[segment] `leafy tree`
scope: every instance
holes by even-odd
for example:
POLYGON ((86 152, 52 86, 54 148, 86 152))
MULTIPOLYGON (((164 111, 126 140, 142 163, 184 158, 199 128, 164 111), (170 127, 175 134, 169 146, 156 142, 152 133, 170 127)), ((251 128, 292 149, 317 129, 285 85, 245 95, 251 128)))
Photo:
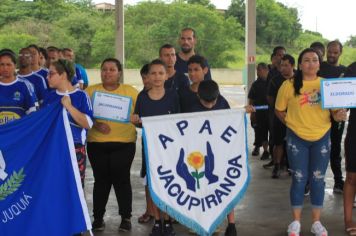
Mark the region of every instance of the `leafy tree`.
MULTIPOLYGON (((95 18, 95 14, 91 14, 90 12, 78 12, 75 14, 73 14, 61 19, 54 24, 57 26, 63 28, 67 35, 69 35, 75 39, 78 46, 76 52, 77 56, 77 60, 85 65, 89 65, 91 62, 91 56, 90 58, 92 48, 91 45, 91 41, 95 34, 97 26, 101 23, 95 18)), ((73 47, 73 45, 68 44, 67 47, 73 47)))
POLYGON ((158 2, 145 2, 137 5, 127 7, 125 23, 125 48, 127 65, 133 65, 137 62, 140 66, 149 60, 158 57, 158 50, 160 46, 166 43, 170 43, 177 46, 177 40, 181 29, 185 27, 191 27, 196 30, 198 39, 197 52, 202 55, 208 58, 211 65, 216 67, 228 65, 226 59, 234 55, 224 53, 231 50, 238 41, 242 39, 243 35, 242 26, 233 18, 225 20, 223 16, 216 11, 212 11, 200 5, 194 4, 186 4, 178 3, 166 4, 158 2))
POLYGON ((348 46, 354 48, 356 47, 356 36, 350 35, 352 36, 350 36, 348 41, 346 41, 345 46, 348 46))
MULTIPOLYGON (((181 29, 185 27, 191 27, 196 30, 198 42, 196 48, 197 52, 207 58, 212 67, 242 67, 244 63, 245 0, 233 0, 228 10, 224 16, 217 12, 209 0, 175 0, 170 5, 163 2, 142 2, 134 6, 125 5, 125 66, 129 68, 138 68, 154 58, 158 58, 158 48, 165 43, 171 43, 178 48, 177 40, 181 29)), ((113 13, 105 13, 96 11, 93 7, 92 0, 35 0, 31 2, 16 0, 0 0, 0 48, 8 47, 16 51, 32 42, 44 47, 51 45, 59 47, 72 47, 76 53, 78 62, 88 67, 98 66, 105 57, 114 56, 115 52, 115 18, 113 13)), ((271 49, 277 44, 285 45, 289 53, 296 55, 303 48, 307 46, 313 41, 327 42, 320 34, 309 31, 302 32, 296 9, 287 7, 275 0, 257 0, 257 60, 268 62, 271 49)), ((345 65, 354 58, 355 52, 347 46, 356 46, 356 36, 352 36, 347 43, 342 56, 342 61, 345 65)))
POLYGON ((113 15, 109 15, 101 20, 101 24, 98 27, 92 39, 91 44, 92 49, 91 51, 92 65, 99 66, 101 62, 104 58, 110 57, 114 57, 115 55, 115 34, 114 30, 115 28, 115 24, 113 15))
POLYGON ((14 42, 2 43, 0 44, 2 48, 9 43, 14 46, 11 47, 16 51, 23 47, 34 43, 40 45, 38 46, 46 47, 50 45, 55 45, 59 47, 63 47, 69 45, 73 45, 74 49, 77 49, 78 47, 76 40, 65 32, 61 26, 57 26, 43 21, 39 21, 33 18, 29 18, 26 20, 21 20, 5 26, 0 29, 0 35, 2 35, 4 40, 7 39, 14 42), (23 40, 18 39, 23 37, 23 40))
POLYGON ((31 43, 37 41, 37 38, 31 35, 20 33, 8 32, 10 33, 4 34, 0 34, 0 44, 2 48, 8 48, 14 51, 14 52, 18 52, 21 48, 25 47, 31 43))
POLYGON ((25 19, 31 16, 30 4, 33 4, 29 2, 10 0, 1 0, 0 7, 0 27, 10 23, 18 20, 25 19))
POLYGON ((343 48, 343 52, 340 58, 340 64, 347 66, 356 61, 355 59, 356 57, 356 48, 353 48, 346 46, 343 48))
POLYGON ((298 52, 304 49, 304 48, 308 48, 312 42, 314 42, 318 41, 325 44, 326 42, 326 41, 322 36, 320 33, 309 31, 307 30, 305 31, 299 35, 299 36, 294 42, 292 46, 293 46, 295 50, 293 50, 298 52))
POLYGON ((215 6, 212 4, 211 4, 210 0, 187 0, 187 3, 190 4, 196 4, 201 5, 213 10, 214 8, 215 10, 215 6))
MULTIPOLYGON (((289 8, 282 4, 283 3, 278 3, 274 0, 256 0, 256 30, 257 44, 261 46, 274 46, 278 44, 291 44, 299 35, 301 31, 301 25, 298 18, 298 12, 296 8, 289 8)), ((236 18, 240 23, 244 24, 245 20, 245 4, 243 0, 233 0, 226 14, 228 16, 232 16, 236 18)))
POLYGON ((242 26, 245 26, 245 8, 246 8, 245 4, 245 0, 232 0, 231 3, 231 4, 225 13, 226 16, 229 17, 235 17, 242 26))

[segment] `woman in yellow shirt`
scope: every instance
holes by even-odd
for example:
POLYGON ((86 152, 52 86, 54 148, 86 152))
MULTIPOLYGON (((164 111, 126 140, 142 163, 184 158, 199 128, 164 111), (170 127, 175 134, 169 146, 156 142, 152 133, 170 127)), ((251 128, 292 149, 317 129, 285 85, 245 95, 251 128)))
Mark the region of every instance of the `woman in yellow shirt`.
MULTIPOLYGON (((309 180, 310 186, 310 196, 312 207, 312 217, 313 223, 310 231, 317 236, 327 236, 327 230, 320 222, 321 209, 323 205, 325 185, 324 179, 330 156, 330 131, 331 123, 329 110, 324 110, 321 108, 320 85, 320 79, 317 75, 321 61, 321 59, 318 54, 314 49, 308 48, 301 52, 298 59, 298 69, 294 79, 285 81, 282 85, 278 92, 275 107, 275 112, 278 117, 287 127, 287 151, 289 164, 292 171, 292 182, 290 192, 290 198, 294 220, 288 227, 288 236, 299 236, 301 226, 300 222, 304 198, 304 190, 307 180, 309 180)), ((346 115, 340 111, 331 112, 335 120, 345 119, 346 115)))
POLYGON ((130 123, 129 118, 134 109, 138 92, 136 89, 129 85, 119 83, 122 70, 121 62, 114 58, 108 58, 103 61, 101 65, 101 75, 102 83, 91 86, 86 90, 91 98, 93 103, 93 109, 95 121, 93 127, 88 134, 88 145, 87 143, 88 156, 94 173, 93 207, 94 221, 92 225, 94 231, 99 231, 104 230, 105 224, 103 219, 106 209, 105 209, 112 185, 114 188, 119 208, 119 213, 121 217, 120 231, 128 231, 131 229, 132 195, 132 191, 130 179, 130 170, 134 157, 136 149, 136 130, 134 125, 130 123), (113 110, 118 113, 112 114, 98 113, 99 109, 104 110, 103 107, 113 110), (120 110, 125 111, 120 114, 120 110), (124 119, 126 115, 129 119, 124 119), (104 96, 108 99, 103 100, 104 96))

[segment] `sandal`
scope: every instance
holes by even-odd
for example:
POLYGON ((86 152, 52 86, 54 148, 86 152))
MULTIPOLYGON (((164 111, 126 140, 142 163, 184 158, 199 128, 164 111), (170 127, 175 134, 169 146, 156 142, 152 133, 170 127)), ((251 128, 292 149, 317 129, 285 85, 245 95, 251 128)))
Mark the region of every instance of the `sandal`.
POLYGON ((151 221, 154 217, 153 216, 146 213, 145 213, 138 218, 138 223, 147 223, 151 221))

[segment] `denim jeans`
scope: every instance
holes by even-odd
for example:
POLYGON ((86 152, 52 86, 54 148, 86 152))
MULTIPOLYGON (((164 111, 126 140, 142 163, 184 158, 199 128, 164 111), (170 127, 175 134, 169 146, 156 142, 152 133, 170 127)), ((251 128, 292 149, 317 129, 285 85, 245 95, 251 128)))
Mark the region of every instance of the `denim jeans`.
POLYGON ((290 168, 292 172, 292 184, 290 190, 290 200, 293 208, 302 208, 304 199, 304 191, 307 180, 309 180, 310 186, 310 195, 311 203, 313 208, 322 208, 324 199, 325 182, 324 180, 330 157, 330 130, 320 139, 316 141, 307 141, 300 138, 291 130, 287 128, 287 151, 290 168))

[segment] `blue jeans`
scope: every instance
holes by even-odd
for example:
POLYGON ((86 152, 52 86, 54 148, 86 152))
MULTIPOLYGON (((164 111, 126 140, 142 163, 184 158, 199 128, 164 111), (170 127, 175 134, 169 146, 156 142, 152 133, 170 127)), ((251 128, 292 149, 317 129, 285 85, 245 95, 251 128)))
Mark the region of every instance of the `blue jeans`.
POLYGON ((324 180, 330 157, 330 130, 320 139, 316 141, 307 141, 300 138, 291 130, 287 128, 287 152, 289 164, 292 174, 292 183, 290 191, 290 200, 293 208, 302 208, 304 199, 304 191, 307 180, 309 180, 310 186, 310 195, 311 203, 313 208, 322 208, 324 199, 325 182, 324 180))

